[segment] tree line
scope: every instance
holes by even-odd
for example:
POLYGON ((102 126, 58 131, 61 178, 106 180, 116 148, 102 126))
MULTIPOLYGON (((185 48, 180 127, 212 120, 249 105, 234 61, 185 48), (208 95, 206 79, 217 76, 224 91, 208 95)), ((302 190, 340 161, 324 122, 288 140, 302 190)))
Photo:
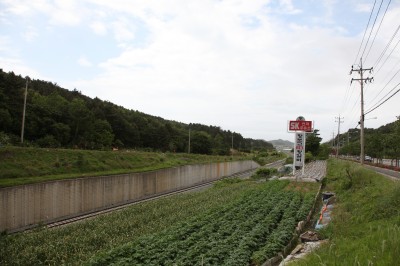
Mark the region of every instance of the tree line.
MULTIPOLYGON (((123 148, 146 149, 156 151, 189 152, 189 130, 190 132, 190 152, 196 153, 225 155, 229 154, 233 144, 233 149, 244 151, 273 149, 273 145, 264 140, 245 138, 239 133, 224 130, 217 126, 210 126, 199 124, 186 124, 161 118, 143 113, 136 110, 131 110, 97 98, 92 99, 75 89, 71 91, 62 88, 55 83, 34 79, 29 81, 26 109, 26 117, 24 135, 24 144, 38 147, 94 149, 109 149, 113 147, 123 148)), ((21 130, 26 78, 11 72, 7 73, 0 69, 0 143, 19 145, 21 130)))
MULTIPOLYGON (((379 160, 386 158, 400 160, 400 116, 397 116, 397 120, 393 122, 380 127, 376 129, 369 128, 365 128, 364 134, 365 136, 365 154, 370 156, 379 160)), ((339 141, 340 146, 339 153, 341 155, 345 155, 360 156, 360 129, 356 128, 354 129, 349 129, 348 132, 341 134, 337 139, 336 137, 335 142, 339 141)))

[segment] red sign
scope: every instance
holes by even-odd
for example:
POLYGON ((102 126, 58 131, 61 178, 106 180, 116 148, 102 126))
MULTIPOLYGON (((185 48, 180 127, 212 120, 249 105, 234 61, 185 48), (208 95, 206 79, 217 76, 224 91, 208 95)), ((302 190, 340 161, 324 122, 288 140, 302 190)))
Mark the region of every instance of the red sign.
POLYGON ((312 125, 312 121, 303 121, 291 120, 289 123, 289 131, 299 131, 312 132, 313 130, 312 125))

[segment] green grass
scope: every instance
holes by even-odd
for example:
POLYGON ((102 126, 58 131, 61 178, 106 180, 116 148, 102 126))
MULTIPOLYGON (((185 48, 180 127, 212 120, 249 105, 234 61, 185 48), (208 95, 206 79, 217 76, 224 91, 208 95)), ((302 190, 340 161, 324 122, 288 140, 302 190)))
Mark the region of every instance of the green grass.
POLYGON ((289 265, 398 265, 400 258, 400 184, 354 163, 330 160, 328 164, 327 183, 326 189, 337 193, 337 202, 334 209, 333 218, 329 226, 322 230, 322 234, 329 238, 329 243, 322 247, 302 261, 289 265))
MULTIPOLYGON (((141 152, 132 150, 112 151, 96 151, 64 149, 46 149, 36 148, 14 147, 5 146, 7 147, 0 147, 0 187, 4 187, 55 180, 80 177, 119 174, 135 172, 151 171, 165 168, 191 164, 197 164, 215 162, 228 161, 232 160, 230 156, 215 156, 191 154, 167 153, 141 152)), ((241 156, 235 156, 233 160, 238 160, 251 159, 251 157, 241 156)))

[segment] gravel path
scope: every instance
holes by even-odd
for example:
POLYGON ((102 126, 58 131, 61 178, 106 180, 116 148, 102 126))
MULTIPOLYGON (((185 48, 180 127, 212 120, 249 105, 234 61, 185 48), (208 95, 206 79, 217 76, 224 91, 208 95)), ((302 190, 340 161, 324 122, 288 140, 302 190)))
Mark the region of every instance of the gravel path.
POLYGON ((309 163, 305 165, 304 174, 303 176, 302 171, 302 169, 296 170, 294 175, 281 177, 283 178, 280 179, 287 179, 300 181, 317 182, 321 180, 326 176, 327 162, 324 160, 318 160, 309 163))

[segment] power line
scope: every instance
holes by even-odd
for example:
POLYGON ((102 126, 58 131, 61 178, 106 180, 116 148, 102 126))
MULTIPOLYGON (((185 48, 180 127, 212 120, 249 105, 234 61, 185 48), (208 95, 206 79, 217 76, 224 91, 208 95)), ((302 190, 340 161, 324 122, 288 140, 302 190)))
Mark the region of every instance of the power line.
MULTIPOLYGON (((386 84, 379 92, 371 101, 372 103, 381 93, 388 85, 400 71, 400 69, 399 69, 386 84)), ((373 106, 376 105, 375 103, 373 106)), ((373 107, 369 108, 370 109, 373 107)))
POLYGON ((358 58, 361 48, 363 44, 366 33, 368 29, 369 25, 374 9, 376 2, 376 0, 374 2, 374 3, 373 7, 371 11, 371 12, 366 28, 363 36, 362 41, 358 50, 357 55, 354 61, 353 65, 355 64, 358 58))
POLYGON ((352 118, 350 119, 352 120, 348 120, 351 122, 349 122, 347 127, 350 127, 350 124, 354 124, 353 123, 355 119, 356 114, 354 111, 354 115, 353 112, 355 108, 355 107, 359 102, 358 98, 357 97, 356 101, 355 101, 350 113, 349 114, 350 117, 350 114, 353 114, 352 118))
MULTIPOLYGON (((391 0, 390 0, 383 15, 377 30, 376 32, 373 40, 365 57, 366 58, 367 58, 375 41, 375 40, 380 29, 383 21, 384 19, 390 4, 391 4, 391 0)), ((382 2, 383 2, 382 0, 381 4, 382 6, 382 2)))
MULTIPOLYGON (((372 109, 365 113, 366 114, 368 114, 375 110, 386 102, 396 94, 400 91, 400 89, 399 89, 396 91, 382 102, 378 105, 372 109)), ((398 83, 389 93, 393 91, 394 89, 400 85, 400 83, 398 83)), ((386 93, 385 97, 387 95, 386 93)), ((383 99, 382 97, 381 101, 383 99)))
POLYGON ((399 43, 400 43, 400 38, 389 54, 386 58, 385 61, 384 61, 376 72, 377 73, 380 71, 385 64, 396 48, 399 43))
MULTIPOLYGON (((375 25, 377 19, 381 8, 382 6, 383 0, 382 0, 374 20, 373 25, 370 31, 370 33, 366 42, 365 45, 364 49, 362 53, 361 57, 363 57, 369 41, 375 25)), ((371 45, 372 47, 373 42, 371 45)), ((366 58, 363 59, 366 60, 366 58)))
POLYGON ((400 28, 400 23, 396 30, 392 36, 390 40, 384 49, 381 53, 377 60, 373 65, 376 67, 379 63, 383 57, 390 45, 394 38, 397 34, 400 28))

